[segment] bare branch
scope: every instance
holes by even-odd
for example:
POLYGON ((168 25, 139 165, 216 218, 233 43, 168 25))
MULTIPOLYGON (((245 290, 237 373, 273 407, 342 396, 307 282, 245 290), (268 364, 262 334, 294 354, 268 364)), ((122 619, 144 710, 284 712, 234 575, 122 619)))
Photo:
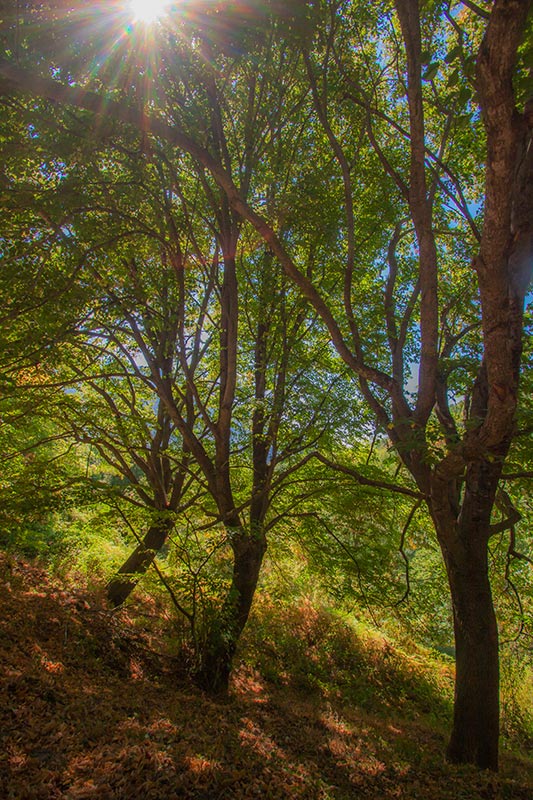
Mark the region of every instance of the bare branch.
POLYGON ((418 491, 402 486, 385 481, 376 480, 365 477, 355 469, 332 461, 317 451, 308 454, 300 463, 300 466, 314 458, 335 471, 348 475, 361 485, 389 491, 411 497, 421 501, 426 499, 424 495, 418 491))
POLYGON ((403 603, 407 598, 410 592, 410 584, 409 561, 404 549, 406 535, 413 519, 416 513, 420 507, 423 501, 420 498, 414 505, 411 510, 402 531, 399 547, 399 551, 404 562, 405 568, 405 573, 406 587, 403 595, 393 606, 397 607, 403 603))

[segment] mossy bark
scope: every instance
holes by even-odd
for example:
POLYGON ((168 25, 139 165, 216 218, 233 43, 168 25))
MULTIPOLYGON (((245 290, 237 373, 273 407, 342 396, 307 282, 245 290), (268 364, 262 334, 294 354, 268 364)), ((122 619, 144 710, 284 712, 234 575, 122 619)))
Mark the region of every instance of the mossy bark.
POLYGON ((167 519, 151 526, 143 539, 120 568, 115 576, 107 586, 107 596, 109 602, 114 608, 124 603, 142 577, 153 562, 156 556, 167 540, 174 526, 173 520, 167 519))
POLYGON ((199 653, 199 666, 195 676, 196 683, 207 692, 213 695, 223 696, 227 694, 233 661, 238 642, 247 621, 253 600, 266 547, 266 539, 262 533, 250 534, 240 531, 232 535, 232 547, 234 555, 234 562, 232 580, 228 593, 220 613, 208 631, 199 653))

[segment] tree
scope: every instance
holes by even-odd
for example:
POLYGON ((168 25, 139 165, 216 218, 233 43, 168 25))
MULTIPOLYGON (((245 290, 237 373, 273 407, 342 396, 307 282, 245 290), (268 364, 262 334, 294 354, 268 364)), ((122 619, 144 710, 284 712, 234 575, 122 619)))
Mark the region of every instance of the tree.
MULTIPOLYGON (((368 116, 368 135, 385 170, 403 193, 403 206, 413 226, 418 278, 412 282, 412 298, 399 317, 392 304, 397 295, 396 237, 391 238, 382 318, 386 326, 392 374, 373 364, 353 313, 354 238, 356 218, 353 212, 354 182, 347 146, 329 122, 328 89, 335 81, 317 83, 311 53, 306 59, 314 106, 342 176, 345 193, 345 223, 348 243, 343 318, 336 314, 277 241, 273 230, 248 207, 241 210, 263 233, 289 273, 326 322, 339 353, 359 377, 361 388, 426 500, 446 566, 453 604, 457 663, 454 723, 448 751, 449 760, 475 762, 479 767, 497 768, 498 736, 498 637, 488 575, 487 549, 490 537, 510 522, 492 523, 491 516, 502 468, 512 437, 518 395, 524 298, 531 274, 532 242, 532 189, 531 110, 527 102, 520 113, 513 78, 518 51, 526 25, 530 3, 493 3, 476 57, 475 85, 486 136, 484 219, 473 261, 477 283, 481 333, 479 369, 467 388, 469 399, 464 423, 459 425, 449 399, 452 372, 446 363, 453 353, 461 357, 460 342, 469 327, 463 322, 456 333, 439 341, 439 320, 445 331, 449 323, 447 307, 439 307, 439 291, 443 278, 443 256, 439 255, 435 190, 428 181, 428 131, 424 123, 425 93, 423 89, 421 16, 416 2, 396 3, 405 60, 398 68, 400 84, 406 71, 405 93, 408 105, 405 133, 409 149, 409 175, 405 180, 373 130, 374 121, 384 113, 363 103, 368 116), (414 405, 406 392, 404 370, 409 328, 417 313, 420 327, 418 383, 414 405), (431 420, 438 422, 443 439, 440 453, 431 452, 431 420)), ((322 48, 322 77, 330 62, 339 79, 358 89, 358 78, 350 79, 335 48, 337 19, 332 12, 329 36, 322 48)), ((443 161, 442 149, 432 170, 438 187, 443 161)), ((452 185, 462 186, 455 173, 447 173, 452 185)), ((398 130, 399 123, 392 117, 391 124, 398 130)), ((453 30, 456 20, 447 16, 453 30)))
MULTIPOLYGON (((313 319, 308 320, 301 297, 291 291, 276 261, 253 232, 242 238, 240 221, 202 168, 182 156, 176 165, 176 154, 163 143, 153 143, 139 153, 127 135, 107 129, 105 143, 80 159, 73 143, 84 119, 67 119, 59 191, 63 200, 54 224, 68 244, 72 238, 84 254, 81 280, 90 287, 87 309, 66 338, 56 366, 50 364, 50 387, 69 387, 58 408, 76 440, 92 445, 127 482, 124 496, 155 511, 154 521, 143 543, 121 569, 129 577, 114 579, 109 587, 113 603, 123 600, 136 580, 131 571, 144 571, 170 533, 176 512, 193 501, 183 494, 194 479, 201 495, 211 498, 204 511, 223 532, 222 542, 232 553, 232 574, 219 608, 202 637, 196 636, 198 651, 197 681, 213 692, 225 691, 237 642, 248 617, 266 545, 266 535, 278 516, 270 511, 300 463, 300 454, 321 435, 316 419, 332 376, 320 377, 320 351, 325 345, 313 319), (290 403, 297 407, 297 419, 284 418, 290 403), (320 393, 307 391, 313 379, 322 384, 320 393)), ((220 152, 229 146, 221 139, 215 113, 205 131, 220 152)), ((202 109, 212 87, 210 73, 192 95, 202 109)), ((37 125, 37 137, 46 138, 47 122, 37 125)), ((258 91, 250 75, 250 92, 258 91)))
MULTIPOLYGON (((345 361, 359 377, 361 388, 426 500, 446 565, 454 612, 457 669, 454 723, 447 756, 453 761, 471 761, 482 767, 497 768, 498 732, 498 654, 497 631, 488 575, 487 551, 489 538, 511 522, 492 523, 491 516, 501 472, 512 437, 518 394, 524 297, 531 273, 532 193, 531 110, 527 103, 519 113, 513 74, 529 11, 529 2, 494 3, 476 57, 475 84, 487 142, 483 223, 473 260, 478 289, 481 330, 479 369, 468 387, 468 406, 464 423, 460 425, 450 404, 451 372, 446 360, 462 355, 460 344, 469 327, 462 320, 458 331, 439 342, 439 320, 447 332, 449 310, 439 307, 438 293, 444 259, 437 248, 435 191, 428 182, 427 130, 424 124, 421 21, 417 2, 397 2, 396 9, 403 41, 404 66, 398 69, 401 84, 406 69, 407 129, 410 169, 404 181, 371 129, 368 134, 381 163, 404 194, 403 206, 413 226, 417 278, 412 280, 412 300, 404 304, 398 327, 398 312, 390 311, 396 290, 395 236, 391 240, 383 317, 388 337, 392 373, 386 372, 366 349, 353 308, 354 251, 353 246, 356 218, 353 213, 354 179, 347 146, 328 121, 329 104, 324 105, 331 81, 317 85, 309 52, 306 59, 314 107, 343 180, 347 254, 343 316, 328 304, 273 232, 273 228, 237 196, 227 176, 220 176, 237 209, 261 232, 290 275, 327 324, 332 340, 345 361), (418 384, 413 405, 406 390, 404 371, 408 349, 419 354, 418 384), (443 437, 440 454, 432 448, 431 426, 435 420, 443 437), (406 336, 415 321, 421 326, 418 342, 406 336)), ((324 58, 331 59, 340 81, 346 78, 330 38, 323 46, 324 58)), ((438 184, 443 157, 437 153, 434 171, 438 184)), ((461 199, 460 182, 453 171, 450 179, 461 199)), ((335 38, 338 18, 333 14, 329 34, 335 38)), ((337 127, 339 98, 332 91, 337 127)), ((371 124, 381 111, 370 111, 366 108, 371 124)), ((329 63, 321 62, 322 76, 329 63)), ((463 215, 470 222, 467 205, 463 215)), ((454 16, 447 22, 454 29, 454 16)))
MULTIPOLYGON (((470 398, 463 425, 459 424, 449 401, 453 373, 448 360, 462 356, 460 342, 469 329, 465 321, 449 336, 449 308, 439 305, 439 288, 443 299, 443 251, 438 242, 435 193, 443 166, 448 169, 447 180, 460 186, 460 178, 446 166, 444 141, 432 170, 434 185, 428 184, 429 134, 424 122, 424 108, 429 105, 423 89, 421 20, 417 4, 403 1, 395 4, 405 49, 406 89, 408 105, 407 131, 410 163, 409 176, 405 180, 373 128, 382 111, 371 107, 356 77, 350 77, 335 48, 335 20, 322 55, 322 91, 318 84, 311 54, 305 56, 316 110, 343 178, 348 249, 344 304, 351 344, 330 311, 290 258, 285 265, 326 321, 339 352, 360 378, 361 388, 426 500, 445 561, 453 602, 457 664, 454 724, 447 754, 452 761, 471 761, 482 767, 497 768, 498 716, 498 655, 497 632, 488 576, 487 550, 490 537, 509 522, 492 524, 491 516, 501 471, 512 438, 519 379, 524 297, 531 273, 532 245, 532 193, 531 114, 528 105, 521 114, 517 111, 513 72, 528 13, 529 3, 495 3, 477 53, 475 84, 487 139, 483 228, 480 233, 478 254, 473 259, 478 288, 481 325, 479 372, 466 388, 470 398), (353 177, 348 159, 349 147, 329 124, 328 86, 323 77, 331 64, 336 77, 355 90, 368 116, 368 134, 379 159, 404 196, 404 207, 414 228, 418 267, 412 298, 399 318, 396 255, 400 227, 390 241, 388 278, 385 284, 383 318, 387 331, 392 375, 373 366, 352 311, 352 284, 355 229, 353 177), (405 350, 410 346, 406 334, 415 313, 419 316, 419 370, 416 401, 412 406, 405 390, 405 350), (443 439, 441 453, 431 452, 431 420, 437 420, 443 439), (444 334, 439 342, 439 320, 444 334)), ((444 100, 435 89, 437 111, 444 100)))

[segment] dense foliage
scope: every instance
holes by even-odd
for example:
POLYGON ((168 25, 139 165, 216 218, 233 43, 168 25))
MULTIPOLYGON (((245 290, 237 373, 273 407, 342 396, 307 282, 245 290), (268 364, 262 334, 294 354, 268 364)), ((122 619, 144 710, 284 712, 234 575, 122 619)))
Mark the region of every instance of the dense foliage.
POLYGON ((530 57, 533 39, 530 0, 497 0, 490 5, 454 2, 297 2, 287 11, 276 2, 172 4, 152 25, 133 18, 128 3, 49 2, 3 3, 0 26, 2 247, 2 443, 7 467, 1 485, 10 539, 61 560, 62 541, 79 532, 82 553, 93 525, 102 552, 89 570, 106 582, 109 602, 120 606, 144 574, 165 588, 176 615, 176 633, 197 683, 212 692, 226 692, 239 640, 247 622, 267 549, 316 575, 343 608, 353 602, 376 619, 399 617, 426 642, 456 653, 456 689, 448 759, 497 769, 500 708, 497 608, 504 639, 530 645, 531 543, 523 540, 528 506, 530 412, 525 368, 529 363, 527 293, 533 261, 533 166, 530 57))

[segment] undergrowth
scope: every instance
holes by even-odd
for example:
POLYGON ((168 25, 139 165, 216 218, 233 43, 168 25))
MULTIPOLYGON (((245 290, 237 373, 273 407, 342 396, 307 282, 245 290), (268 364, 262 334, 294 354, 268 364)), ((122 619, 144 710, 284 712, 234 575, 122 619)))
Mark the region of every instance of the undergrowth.
POLYGON ((449 711, 451 670, 450 663, 429 664, 422 650, 409 656, 363 625, 350 622, 304 599, 284 606, 268 597, 259 598, 239 655, 227 703, 213 702, 189 684, 180 660, 164 652, 172 618, 160 614, 165 610, 141 594, 119 613, 103 609, 101 597, 85 588, 75 588, 14 556, 0 556, 0 590, 3 612, 0 621, 3 668, 0 677, 0 796, 9 800, 234 800, 304 798, 308 800, 352 800, 358 798, 457 800, 508 799, 529 800, 532 761, 504 751, 500 776, 445 765, 442 755, 449 711), (159 614, 159 628, 142 622, 159 614))
POLYGON ((384 715, 399 713, 413 720, 425 714, 437 722, 449 720, 453 695, 453 666, 450 660, 437 661, 421 649, 408 655, 381 634, 350 618, 340 616, 327 609, 318 607, 305 597, 298 604, 285 607, 267 597, 259 597, 244 640, 244 648, 249 658, 253 658, 261 674, 274 683, 305 691, 319 691, 325 698, 341 700, 363 709, 384 715))

